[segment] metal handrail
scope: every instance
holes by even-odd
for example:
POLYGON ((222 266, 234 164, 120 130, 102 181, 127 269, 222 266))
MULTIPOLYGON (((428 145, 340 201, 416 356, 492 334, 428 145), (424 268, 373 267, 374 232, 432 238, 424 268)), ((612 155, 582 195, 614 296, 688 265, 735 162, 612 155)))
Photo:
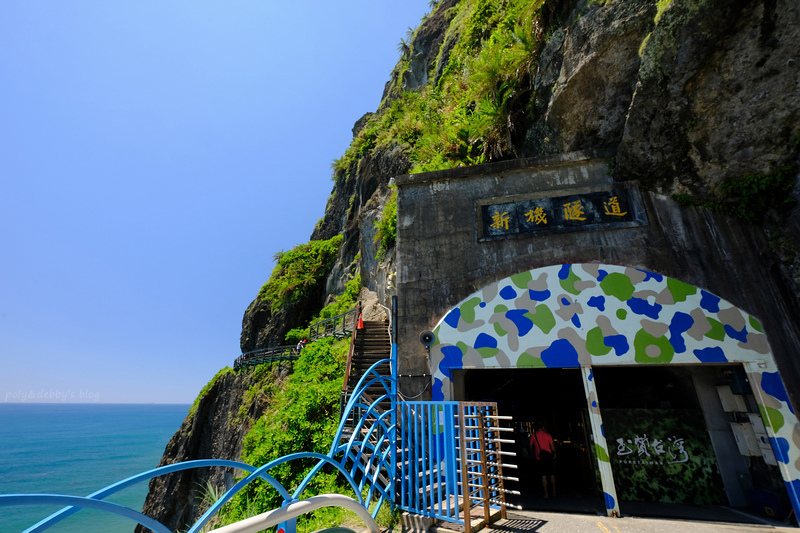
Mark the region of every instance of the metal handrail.
POLYGON ((330 336, 344 337, 350 334, 355 328, 355 324, 357 317, 357 311, 359 306, 350 310, 330 318, 319 321, 309 326, 309 340, 313 341, 323 337, 330 336))
POLYGON ((365 524, 370 533, 378 533, 379 529, 374 519, 365 508, 357 501, 349 497, 338 494, 323 494, 300 501, 293 502, 283 507, 272 510, 214 530, 210 533, 256 533, 307 513, 325 507, 342 507, 355 513, 365 524))
MULTIPOLYGON (((127 517, 153 530, 164 533, 168 530, 156 521, 126 507, 103 501, 105 497, 133 484, 169 473, 200 467, 219 466, 238 468, 249 473, 224 493, 186 533, 197 533, 219 512, 220 508, 242 489, 257 478, 262 478, 279 493, 290 511, 273 512, 260 515, 262 521, 252 527, 263 525, 260 529, 234 529, 229 531, 259 531, 273 524, 272 519, 282 521, 312 510, 317 501, 313 498, 303 501, 298 500, 314 477, 327 465, 334 467, 352 489, 356 500, 345 504, 344 496, 319 500, 319 507, 334 505, 349 508, 355 503, 362 509, 353 509, 366 523, 371 533, 377 533, 378 529, 373 520, 384 502, 393 502, 396 471, 396 418, 394 413, 396 402, 396 347, 393 343, 391 358, 374 363, 360 379, 345 408, 346 412, 355 410, 360 413, 355 430, 346 443, 342 443, 343 423, 340 424, 328 455, 311 452, 294 453, 273 460, 257 468, 240 462, 221 460, 200 460, 168 465, 138 474, 104 488, 86 497, 38 494, 16 495, 0 495, 0 506, 64 503, 65 507, 26 530, 26 533, 43 531, 82 508, 93 508, 127 517), (318 461, 291 494, 284 486, 269 474, 272 469, 289 462, 310 459, 318 461), (365 392, 377 385, 382 386, 386 393, 372 400, 365 392), (377 404, 388 399, 392 402, 392 408, 387 412, 377 413, 377 404), (389 364, 391 375, 382 375, 377 368, 389 364), (371 514, 368 509, 375 504, 371 514)), ((262 354, 282 352, 274 348, 254 351, 262 354)))
MULTIPOLYGON (((257 471, 255 467, 236 461, 213 459, 203 459, 171 464, 143 472, 115 483, 86 496, 89 501, 61 501, 68 506, 42 520, 24 531, 27 533, 35 533, 43 531, 85 507, 90 507, 134 519, 143 525, 147 525, 131 515, 125 514, 115 507, 111 506, 102 507, 94 504, 95 501, 101 501, 105 498, 127 487, 167 474, 191 469, 217 466, 240 469, 249 472, 257 471)), ((61 496, 59 495, 0 495, 0 507, 8 505, 29 505, 42 503, 41 496, 61 496)), ((290 494, 269 474, 263 472, 258 475, 266 481, 285 498, 291 498, 290 494)), ((153 527, 147 526, 154 531, 153 527)))
MULTIPOLYGON (((353 326, 351 336, 351 341, 347 357, 343 381, 342 395, 347 395, 347 386, 351 369, 352 359, 355 349, 355 344, 357 337, 358 328, 353 326)), ((358 314, 360 317, 361 311, 361 304, 360 301, 353 310, 354 314, 358 314)))
POLYGON ((246 366, 249 366, 280 361, 294 361, 299 357, 299 353, 294 345, 286 345, 274 347, 266 348, 255 350, 241 354, 234 362, 234 370, 238 370, 246 366))
MULTIPOLYGON (((352 334, 355 330, 356 319, 360 310, 360 302, 356 307, 346 312, 313 324, 309 326, 309 341, 314 341, 327 336, 345 337, 352 334)), ((280 346, 264 348, 243 353, 235 359, 233 368, 237 371, 244 367, 279 361, 293 361, 299 357, 299 352, 295 345, 280 346)))

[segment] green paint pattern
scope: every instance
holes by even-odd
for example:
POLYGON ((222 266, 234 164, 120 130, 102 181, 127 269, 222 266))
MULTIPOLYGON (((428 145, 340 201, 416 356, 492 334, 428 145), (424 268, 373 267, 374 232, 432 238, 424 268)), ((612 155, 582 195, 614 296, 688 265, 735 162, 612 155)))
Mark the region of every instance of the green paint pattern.
POLYGON ((468 300, 460 307, 461 311, 461 316, 462 320, 467 323, 471 323, 475 321, 475 309, 482 301, 480 297, 475 297, 468 300))
POLYGON ((598 459, 599 460, 610 464, 610 458, 608 454, 605 449, 601 446, 595 442, 595 452, 598 459))
POLYGON ((569 273, 567 278, 563 280, 559 280, 561 287, 567 292, 574 295, 579 295, 581 291, 575 288, 575 283, 581 280, 573 271, 570 266, 569 273))
POLYGON ((686 301, 687 296, 696 294, 697 288, 693 286, 672 278, 667 277, 667 287, 673 296, 674 302, 682 302, 686 301))
POLYGON ((543 368, 547 365, 539 358, 525 352, 521 354, 518 359, 517 367, 524 368, 543 368))
POLYGON ((674 354, 674 348, 666 337, 662 336, 657 338, 642 329, 636 333, 634 340, 635 358, 636 363, 650 364, 657 363, 668 363, 672 361, 674 354), (654 345, 660 353, 655 358, 647 354, 647 348, 654 345))
POLYGON ((535 307, 535 314, 526 313, 524 316, 532 321, 536 327, 537 327, 545 334, 549 334, 552 329, 556 326, 556 320, 550 308, 546 304, 542 304, 535 307))
POLYGON ((496 356, 500 350, 497 348, 484 347, 480 348, 477 348, 478 353, 485 359, 491 358, 496 356))
POLYGON ((510 279, 514 285, 521 289, 528 289, 528 283, 533 279, 531 271, 526 271, 510 276, 510 279))
POLYGON ((612 348, 604 345, 604 337, 600 327, 596 327, 587 332, 586 348, 589 353, 594 356, 602 356, 608 354, 612 348))
POLYGON ((616 298, 621 301, 627 301, 632 297, 634 290, 634 286, 629 277, 621 273, 615 273, 617 272, 608 274, 600 283, 600 287, 606 295, 617 297, 616 298))
POLYGON ((765 405, 764 409, 766 413, 766 417, 762 416, 762 420, 768 420, 769 424, 772 428, 774 432, 778 432, 785 422, 784 418, 780 411, 774 408, 765 405))
POLYGON ((711 326, 711 330, 704 335, 707 337, 716 340, 720 341, 724 340, 725 336, 725 332, 724 327, 719 321, 710 317, 706 317, 708 321, 711 326))

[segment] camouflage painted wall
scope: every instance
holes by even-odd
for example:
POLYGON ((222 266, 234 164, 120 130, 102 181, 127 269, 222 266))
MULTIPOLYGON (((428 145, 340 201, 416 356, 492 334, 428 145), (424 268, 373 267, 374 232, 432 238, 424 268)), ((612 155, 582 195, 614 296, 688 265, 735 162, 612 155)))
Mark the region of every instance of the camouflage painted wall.
POLYGON ((452 400, 450 369, 464 367, 581 367, 609 514, 619 511, 591 368, 596 365, 689 364, 736 362, 745 364, 795 509, 800 510, 800 434, 791 400, 800 392, 800 327, 792 311, 795 304, 762 252, 768 246, 762 231, 700 208, 681 208, 669 198, 646 191, 640 193, 645 223, 631 227, 597 226, 567 233, 531 234, 485 239, 480 207, 543 197, 557 198, 637 185, 614 183, 605 160, 596 154, 575 153, 534 160, 524 160, 398 177, 398 235, 397 242, 398 346, 400 393, 407 398, 452 400), (423 330, 434 330, 438 338, 429 356, 418 339, 423 330))

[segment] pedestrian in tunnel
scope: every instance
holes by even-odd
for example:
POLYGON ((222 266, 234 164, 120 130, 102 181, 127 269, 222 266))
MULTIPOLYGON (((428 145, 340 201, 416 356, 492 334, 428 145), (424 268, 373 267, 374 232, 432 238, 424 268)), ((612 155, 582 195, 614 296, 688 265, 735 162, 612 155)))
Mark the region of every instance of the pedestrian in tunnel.
POLYGON ((545 498, 549 498, 548 483, 548 478, 552 489, 552 496, 556 497, 555 468, 556 448, 553 438, 547 431, 545 425, 541 422, 537 422, 534 427, 534 431, 531 437, 531 444, 533 448, 534 456, 541 475, 543 489, 545 498))

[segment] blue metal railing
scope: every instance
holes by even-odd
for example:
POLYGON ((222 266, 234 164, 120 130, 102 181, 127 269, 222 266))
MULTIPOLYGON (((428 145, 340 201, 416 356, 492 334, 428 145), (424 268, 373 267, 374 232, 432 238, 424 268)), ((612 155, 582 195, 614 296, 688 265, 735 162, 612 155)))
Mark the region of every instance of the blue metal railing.
POLYGON ((361 378, 345 409, 360 412, 353 434, 343 443, 343 424, 340 424, 328 455, 306 452, 291 454, 272 461, 258 468, 241 462, 221 460, 203 460, 178 463, 147 471, 113 484, 85 497, 67 495, 33 494, 0 495, 0 506, 63 504, 67 506, 27 529, 22 533, 36 533, 44 531, 83 508, 93 508, 128 518, 158 533, 170 533, 165 526, 137 511, 102 500, 108 496, 134 484, 177 471, 214 466, 230 467, 250 472, 220 497, 186 533, 198 533, 236 493, 258 477, 268 482, 283 498, 286 504, 296 502, 319 471, 327 464, 337 469, 350 486, 357 501, 366 509, 375 504, 372 513, 374 518, 384 503, 394 501, 396 421, 395 415, 396 395, 396 345, 392 344, 392 358, 375 362, 361 378), (292 493, 269 474, 272 469, 284 463, 304 459, 316 459, 317 463, 292 493), (383 386, 384 394, 367 402, 366 390, 375 385, 383 386), (391 400, 392 410, 378 413, 377 402, 391 400), (389 365, 390 376, 379 374, 378 369, 389 365))
MULTIPOLYGON (((346 404, 345 411, 327 455, 308 452, 290 454, 258 467, 235 461, 215 460, 190 461, 157 468, 131 477, 84 497, 42 494, 0 495, 0 506, 63 504, 67 506, 28 529, 24 533, 42 532, 83 508, 92 508, 126 517, 158 533, 169 532, 163 525, 137 511, 102 500, 126 487, 163 475, 188 469, 219 466, 239 469, 249 473, 222 495, 186 533, 198 533, 234 495, 257 478, 263 479, 279 493, 287 506, 296 503, 309 484, 325 465, 332 465, 348 483, 357 502, 375 517, 386 502, 414 513, 456 523, 469 525, 468 511, 476 504, 495 505, 506 491, 490 485, 485 479, 503 477, 499 465, 486 462, 483 418, 501 418, 490 414, 485 404, 470 404, 455 402, 397 402, 397 364, 396 323, 393 319, 391 357, 375 363, 364 373, 346 404), (313 459, 317 462, 292 492, 268 473, 273 469, 290 461, 313 459), (483 476, 483 490, 470 491, 471 478, 483 476), (392 408, 381 411, 379 403, 389 401, 392 408), (355 422, 346 434, 345 422, 349 418, 355 422)), ((284 522, 287 533, 292 533, 292 525, 284 522)), ((393 302, 392 318, 396 317, 396 303, 393 302)), ((499 444, 501 438, 490 439, 499 444)))
MULTIPOLYGON (((165 466, 150 470, 125 479, 97 491, 85 497, 42 494, 22 494, 0 495, 0 506, 23 505, 68 504, 69 506, 64 508, 25 530, 24 533, 37 533, 45 530, 85 507, 94 508, 129 518, 155 531, 151 526, 141 520, 142 517, 152 520, 144 515, 130 509, 120 506, 96 504, 103 499, 128 487, 164 475, 180 471, 208 467, 230 467, 250 472, 254 472, 257 468, 240 462, 224 460, 209 459, 183 462, 165 466), (73 500, 57 500, 62 496, 73 500)), ((260 477, 266 481, 282 494, 289 495, 287 491, 273 478, 264 472, 260 477)))
POLYGON ((451 522, 464 523, 459 518, 459 480, 457 434, 457 422, 458 402, 398 402, 398 408, 401 431, 400 442, 399 478, 400 482, 399 507, 404 510, 451 522))

